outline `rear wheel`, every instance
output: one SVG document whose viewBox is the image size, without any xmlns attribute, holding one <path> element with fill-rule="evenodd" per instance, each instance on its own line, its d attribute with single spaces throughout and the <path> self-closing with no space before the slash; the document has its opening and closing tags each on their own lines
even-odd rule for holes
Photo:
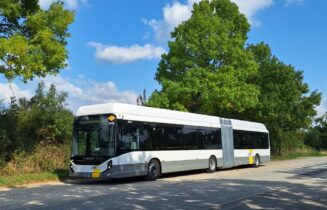
<svg viewBox="0 0 327 210">
<path fill-rule="evenodd" d="M 255 156 L 254 167 L 257 168 L 260 166 L 260 157 L 258 154 Z"/>
<path fill-rule="evenodd" d="M 157 179 L 160 175 L 161 171 L 160 165 L 158 160 L 154 159 L 152 159 L 149 163 L 148 165 L 147 174 L 145 178 L 145 179 L 149 181 L 153 181 Z"/>
<path fill-rule="evenodd" d="M 207 172 L 210 173 L 214 173 L 216 171 L 217 165 L 216 158 L 213 156 L 212 155 L 209 159 L 209 162 Z"/>
</svg>

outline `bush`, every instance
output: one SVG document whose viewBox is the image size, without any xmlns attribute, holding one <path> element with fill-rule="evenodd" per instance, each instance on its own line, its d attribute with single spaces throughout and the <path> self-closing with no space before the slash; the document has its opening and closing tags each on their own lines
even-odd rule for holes
<svg viewBox="0 0 327 210">
<path fill-rule="evenodd" d="M 52 172 L 59 169 L 67 169 L 69 163 L 69 159 L 70 151 L 68 145 L 50 145 L 42 142 L 37 145 L 31 153 L 24 151 L 15 152 L 11 160 L 4 165 L 1 174 L 4 175 L 9 175 L 26 173 L 47 172 Z"/>
</svg>

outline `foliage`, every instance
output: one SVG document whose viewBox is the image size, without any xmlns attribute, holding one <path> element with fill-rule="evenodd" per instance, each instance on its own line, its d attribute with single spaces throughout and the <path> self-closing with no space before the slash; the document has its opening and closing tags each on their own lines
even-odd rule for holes
<svg viewBox="0 0 327 210">
<path fill-rule="evenodd" d="M 0 135 L 0 146 L 0 154 L 2 154 L 2 159 L 6 161 L 6 162 L 11 160 L 14 153 L 21 152 L 30 153 L 34 151 L 34 148 L 41 144 L 52 145 L 62 145 L 67 144 L 71 138 L 73 115 L 66 107 L 65 101 L 68 93 L 57 93 L 55 86 L 51 85 L 48 91 L 44 91 L 45 87 L 44 83 L 39 83 L 35 94 L 32 98 L 28 100 L 24 98 L 17 100 L 13 98 L 9 108 L 4 108 L 3 106 L 0 116 Z"/>
<path fill-rule="evenodd" d="M 304 136 L 297 136 L 297 135 L 301 129 L 307 129 L 311 125 L 313 117 L 316 115 L 315 106 L 320 104 L 321 94 L 316 91 L 310 93 L 307 84 L 303 82 L 303 72 L 295 70 L 295 68 L 282 62 L 276 57 L 272 55 L 269 46 L 263 43 L 255 45 L 250 45 L 248 49 L 254 56 L 259 66 L 258 72 L 253 81 L 260 89 L 259 102 L 255 108 L 249 109 L 245 112 L 242 118 L 261 122 L 265 124 L 268 128 L 270 130 L 272 142 L 272 149 L 280 154 L 282 153 L 283 145 L 292 143 L 296 145 L 299 140 L 303 142 Z"/>
<path fill-rule="evenodd" d="M 273 154 L 271 158 L 273 160 L 286 160 L 299 158 L 308 157 L 320 157 L 327 156 L 327 154 L 323 151 L 318 151 L 310 147 L 306 146 L 303 146 L 305 147 L 293 149 L 293 151 L 279 155 Z"/>
<path fill-rule="evenodd" d="M 308 145 L 318 150 L 327 150 L 327 113 L 324 114 L 324 115 L 316 119 L 316 125 L 309 129 L 306 136 L 305 141 L 306 145 Z"/>
<path fill-rule="evenodd" d="M 62 145 L 53 145 L 42 142 L 35 147 L 32 152 L 20 151 L 16 151 L 13 155 L 12 159 L 2 168 L 1 173 L 3 175 L 10 175 L 26 173 L 33 173 L 47 171 L 54 171 L 60 169 L 66 169 L 69 162 L 69 158 L 70 152 L 68 144 Z"/>
<path fill-rule="evenodd" d="M 147 104 L 147 100 L 146 91 L 144 88 L 142 96 L 141 93 L 137 98 L 136 103 L 137 101 L 137 105 L 142 106 L 146 106 Z"/>
<path fill-rule="evenodd" d="M 48 74 L 57 74 L 60 70 L 66 66 L 67 52 L 65 48 L 66 44 L 66 40 L 70 35 L 67 30 L 69 25 L 74 21 L 74 13 L 63 8 L 63 2 L 56 2 L 52 4 L 48 10 L 42 10 L 38 4 L 38 0 L 4 0 L 0 2 L 0 71 L 7 79 L 11 80 L 18 76 L 22 77 L 24 81 L 30 80 L 35 76 L 40 76 L 44 77 Z"/>
<path fill-rule="evenodd" d="M 178 26 L 172 33 L 173 41 L 168 42 L 169 48 L 169 52 L 163 55 L 156 74 L 156 79 L 162 86 L 162 90 L 154 92 L 149 99 L 148 106 L 161 107 L 179 110 L 187 110 L 191 112 L 219 115 L 224 114 L 226 116 L 234 112 L 241 112 L 248 108 L 257 106 L 259 91 L 257 87 L 250 83 L 251 79 L 256 74 L 258 66 L 254 60 L 251 53 L 245 50 L 244 46 L 247 39 L 247 33 L 250 27 L 244 15 L 239 12 L 236 4 L 232 3 L 228 0 L 213 0 L 211 1 L 202 1 L 198 4 L 194 4 L 192 15 L 189 19 Z"/>
</svg>

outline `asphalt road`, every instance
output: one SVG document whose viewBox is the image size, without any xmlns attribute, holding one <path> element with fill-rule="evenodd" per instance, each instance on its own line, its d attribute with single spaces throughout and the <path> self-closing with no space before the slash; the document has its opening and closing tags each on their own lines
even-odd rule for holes
<svg viewBox="0 0 327 210">
<path fill-rule="evenodd" d="M 63 183 L 50 183 L 39 185 L 32 185 L 16 188 L 0 188 L 0 209 L 127 209 L 252 209 L 327 209 L 327 156 L 317 158 L 308 158 L 284 161 L 273 161 L 258 168 L 242 167 L 226 170 L 220 170 L 213 174 L 209 174 L 198 171 L 166 175 L 155 182 L 146 182 L 139 178 L 111 181 L 67 181 Z"/>
</svg>

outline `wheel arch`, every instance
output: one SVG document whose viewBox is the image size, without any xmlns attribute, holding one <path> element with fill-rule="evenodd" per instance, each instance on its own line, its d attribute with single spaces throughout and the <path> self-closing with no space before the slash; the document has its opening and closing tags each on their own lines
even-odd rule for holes
<svg viewBox="0 0 327 210">
<path fill-rule="evenodd" d="M 157 157 L 153 157 L 149 160 L 148 164 L 152 161 L 150 160 L 154 160 L 158 161 L 160 168 L 160 176 L 162 173 L 162 165 L 160 159 Z"/>
</svg>

